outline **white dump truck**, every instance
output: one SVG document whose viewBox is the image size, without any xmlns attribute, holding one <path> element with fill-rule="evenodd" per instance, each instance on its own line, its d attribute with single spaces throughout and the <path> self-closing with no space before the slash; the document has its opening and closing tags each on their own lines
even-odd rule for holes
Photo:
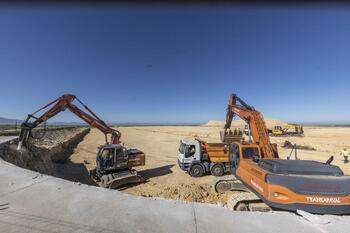
<svg viewBox="0 0 350 233">
<path fill-rule="evenodd" d="M 178 153 L 178 161 L 179 167 L 183 170 L 187 172 L 194 177 L 198 177 L 202 176 L 206 173 L 210 173 L 215 176 L 221 176 L 228 171 L 228 164 L 229 156 L 228 152 L 229 144 L 227 143 L 208 143 L 203 141 L 199 139 L 184 139 L 180 141 L 180 145 Z"/>
</svg>

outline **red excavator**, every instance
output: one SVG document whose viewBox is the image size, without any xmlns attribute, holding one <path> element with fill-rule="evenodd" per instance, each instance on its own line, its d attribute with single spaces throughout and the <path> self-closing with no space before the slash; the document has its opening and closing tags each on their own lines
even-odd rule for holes
<svg viewBox="0 0 350 233">
<path fill-rule="evenodd" d="M 17 150 L 21 150 L 23 145 L 25 146 L 32 134 L 32 130 L 38 126 L 59 113 L 64 111 L 67 109 L 91 126 L 95 127 L 101 131 L 105 136 L 106 144 L 100 146 L 96 158 L 96 167 L 90 171 L 90 176 L 97 181 L 100 182 L 100 186 L 107 188 L 115 189 L 126 184 L 145 181 L 132 167 L 145 165 L 145 155 L 142 151 L 135 149 L 127 149 L 122 145 L 120 140 L 121 134 L 118 130 L 112 129 L 81 101 L 74 95 L 70 94 L 65 94 L 49 103 L 33 113 L 28 115 L 27 119 L 21 124 L 21 130 Z M 88 112 L 85 112 L 72 103 L 74 100 L 78 101 L 84 108 Z M 35 115 L 42 110 L 47 109 L 49 107 L 51 108 L 48 110 L 39 117 L 35 117 Z M 108 135 L 110 135 L 110 140 L 108 140 Z"/>
<path fill-rule="evenodd" d="M 271 143 L 269 137 L 269 133 L 262 114 L 247 104 L 233 93 L 230 98 L 226 118 L 226 123 L 224 127 L 224 133 L 230 128 L 233 117 L 237 116 L 246 122 L 249 127 L 249 140 L 246 142 L 232 142 L 229 146 L 229 166 L 232 176 L 220 178 L 215 182 L 214 187 L 217 192 L 222 192 L 230 190 L 235 191 L 228 203 L 228 207 L 235 210 L 267 210 L 271 208 L 293 211 L 300 210 L 320 214 L 350 214 L 350 177 L 344 175 L 343 171 L 337 166 L 330 165 L 334 157 L 330 157 L 326 163 L 308 160 L 292 160 L 279 158 L 276 144 Z M 225 142 L 225 133 L 222 139 Z"/>
</svg>

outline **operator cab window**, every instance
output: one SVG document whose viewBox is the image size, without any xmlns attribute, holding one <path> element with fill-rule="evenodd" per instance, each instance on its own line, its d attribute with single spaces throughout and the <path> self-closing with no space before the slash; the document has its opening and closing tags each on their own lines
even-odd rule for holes
<svg viewBox="0 0 350 233">
<path fill-rule="evenodd" d="M 111 159 L 112 156 L 113 158 L 114 150 L 115 149 L 104 149 L 102 153 L 101 152 L 101 157 L 106 160 Z"/>
<path fill-rule="evenodd" d="M 186 157 L 189 157 L 194 155 L 196 151 L 195 149 L 195 145 L 189 145 L 187 148 L 186 153 Z"/>
<path fill-rule="evenodd" d="M 238 145 L 234 144 L 231 144 L 230 149 L 230 155 L 231 153 L 234 159 L 239 159 L 239 149 Z"/>
<path fill-rule="evenodd" d="M 99 158 L 99 162 L 100 166 L 104 169 L 106 169 L 112 166 L 113 166 L 114 149 L 109 148 L 105 148 L 101 153 Z"/>
<path fill-rule="evenodd" d="M 116 152 L 116 158 L 119 159 L 123 158 L 128 154 L 126 149 L 124 148 L 116 148 L 115 154 Z"/>
<path fill-rule="evenodd" d="M 243 159 L 251 159 L 255 156 L 259 157 L 259 153 L 258 148 L 253 148 L 245 147 L 247 148 L 243 148 L 242 151 Z"/>
</svg>

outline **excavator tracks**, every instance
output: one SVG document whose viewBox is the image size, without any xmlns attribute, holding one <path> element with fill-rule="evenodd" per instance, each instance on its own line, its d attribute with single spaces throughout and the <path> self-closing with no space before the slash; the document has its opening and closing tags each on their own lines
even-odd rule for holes
<svg viewBox="0 0 350 233">
<path fill-rule="evenodd" d="M 224 176 L 225 177 L 216 178 L 213 185 L 215 192 L 219 193 L 223 193 L 227 191 L 234 191 L 233 195 L 228 199 L 227 203 L 227 207 L 232 210 L 239 211 L 257 211 L 264 212 L 271 211 L 271 208 L 267 205 L 256 195 L 252 192 L 238 179 L 234 175 Z"/>
<path fill-rule="evenodd" d="M 227 175 L 229 176 L 225 176 L 217 178 L 214 181 L 213 187 L 215 192 L 219 193 L 223 193 L 227 191 L 242 191 L 249 192 L 249 189 L 238 179 L 235 176 L 231 175 Z"/>
<path fill-rule="evenodd" d="M 120 172 L 104 175 L 101 178 L 100 186 L 106 188 L 113 189 L 117 189 L 122 187 L 128 184 L 136 183 L 140 183 L 145 181 L 143 177 L 138 174 L 136 170 L 126 170 Z"/>
<path fill-rule="evenodd" d="M 239 211 L 253 211 L 266 212 L 271 211 L 271 208 L 267 205 L 257 196 L 253 193 L 251 192 L 247 192 L 240 191 L 236 192 L 228 199 L 227 203 L 227 207 L 232 210 Z"/>
</svg>

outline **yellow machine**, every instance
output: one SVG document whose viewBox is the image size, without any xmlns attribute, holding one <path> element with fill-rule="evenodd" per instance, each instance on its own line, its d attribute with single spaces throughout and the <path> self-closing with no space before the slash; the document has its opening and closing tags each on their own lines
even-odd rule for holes
<svg viewBox="0 0 350 233">
<path fill-rule="evenodd" d="M 270 135 L 273 136 L 304 136 L 303 126 L 296 124 L 287 124 L 287 125 L 283 127 L 281 126 L 275 126 L 274 129 L 270 130 Z"/>
</svg>

